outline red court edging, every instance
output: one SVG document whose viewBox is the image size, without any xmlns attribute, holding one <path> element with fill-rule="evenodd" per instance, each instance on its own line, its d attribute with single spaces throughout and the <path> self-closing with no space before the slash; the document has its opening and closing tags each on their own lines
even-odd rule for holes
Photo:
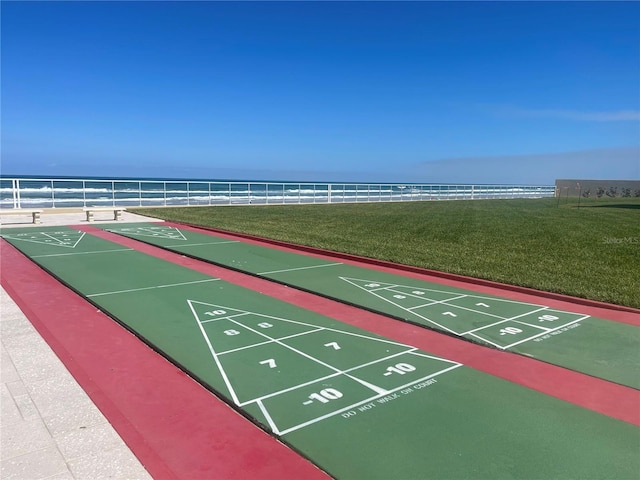
<svg viewBox="0 0 640 480">
<path fill-rule="evenodd" d="M 297 305 L 307 309 L 397 341 L 411 345 L 486 373 L 490 374 L 620 420 L 640 426 L 640 391 L 516 354 L 488 348 L 377 314 L 250 275 L 216 266 L 125 237 L 111 233 L 89 226 L 73 226 L 78 229 L 108 240 L 221 279 Z"/>
<path fill-rule="evenodd" d="M 231 238 L 241 238 L 255 244 L 279 247 L 289 251 L 310 253 L 326 258 L 340 259 L 356 265 L 363 266 L 376 267 L 381 270 L 397 273 L 402 272 L 420 275 L 416 278 L 429 277 L 429 281 L 470 289 L 474 289 L 480 292 L 491 293 L 523 301 L 523 298 L 544 298 L 561 304 L 567 302 L 575 306 L 581 306 L 604 311 L 608 313 L 607 319 L 640 326 L 640 309 L 555 293 L 542 291 L 526 287 L 515 286 L 487 280 L 396 263 L 308 246 L 292 244 L 287 242 L 260 237 L 253 235 L 228 231 L 209 227 L 171 222 L 164 222 L 165 225 L 183 228 L 187 226 L 195 231 L 207 231 Z M 553 308 L 563 308 L 555 305 L 548 302 Z M 594 316 L 602 316 L 595 313 L 590 313 Z"/>
<path fill-rule="evenodd" d="M 125 329 L 36 265 L 4 240 L 0 240 L 0 258 L 2 262 L 1 284 L 154 478 L 159 479 L 244 479 L 249 478 L 272 479 L 328 479 L 327 475 L 305 459 L 251 423 Z"/>
</svg>

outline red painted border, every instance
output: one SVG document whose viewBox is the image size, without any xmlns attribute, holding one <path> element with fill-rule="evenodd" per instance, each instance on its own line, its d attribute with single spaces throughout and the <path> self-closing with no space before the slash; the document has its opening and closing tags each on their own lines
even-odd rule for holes
<svg viewBox="0 0 640 480">
<path fill-rule="evenodd" d="M 491 294 L 504 296 L 508 298 L 524 301 L 529 301 L 533 298 L 543 298 L 553 301 L 600 310 L 607 312 L 607 316 L 592 314 L 599 317 L 630 324 L 640 326 L 640 309 L 555 293 L 542 291 L 526 287 L 517 286 L 455 274 L 401 264 L 313 247 L 293 244 L 287 242 L 264 238 L 253 235 L 233 232 L 214 228 L 173 222 L 164 222 L 164 224 L 182 228 L 187 227 L 194 231 L 209 231 L 230 238 L 241 238 L 255 244 L 272 246 L 289 251 L 310 253 L 324 258 L 339 259 L 355 265 L 364 266 L 398 274 L 402 272 L 412 274 L 417 274 L 419 278 L 429 277 L 429 281 L 456 286 L 485 293 L 496 292 Z M 550 303 L 545 302 L 555 308 L 563 308 Z M 582 311 L 573 309 L 578 313 Z"/>
<path fill-rule="evenodd" d="M 63 285 L 2 239 L 0 243 L 2 270 L 1 284 L 125 441 L 152 476 L 156 479 L 292 479 L 328 479 L 327 475 L 305 459 L 254 425 L 111 319 Z"/>
<path fill-rule="evenodd" d="M 411 345 L 478 370 L 510 381 L 617 419 L 640 426 L 640 391 L 519 355 L 488 348 L 360 309 L 250 275 L 216 266 L 125 237 L 87 226 L 73 227 L 108 240 L 221 279 L 248 288 L 397 341 Z"/>
</svg>

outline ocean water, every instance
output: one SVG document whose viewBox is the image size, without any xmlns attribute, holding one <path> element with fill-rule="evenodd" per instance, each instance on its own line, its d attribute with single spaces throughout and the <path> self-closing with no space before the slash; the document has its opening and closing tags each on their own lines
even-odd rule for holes
<svg viewBox="0 0 640 480">
<path fill-rule="evenodd" d="M 404 201 L 503 198 L 534 198 L 554 196 L 554 186 L 419 184 L 324 183 L 269 182 L 251 181 L 151 179 L 49 178 L 17 177 L 0 177 L 0 208 L 54 208 L 96 206 L 151 206 L 174 205 L 247 205 L 315 203 L 381 202 Z"/>
</svg>

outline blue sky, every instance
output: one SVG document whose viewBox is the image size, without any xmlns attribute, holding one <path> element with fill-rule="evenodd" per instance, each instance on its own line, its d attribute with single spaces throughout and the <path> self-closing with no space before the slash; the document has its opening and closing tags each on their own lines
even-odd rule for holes
<svg viewBox="0 0 640 480">
<path fill-rule="evenodd" d="M 640 2 L 189 2 L 20 2 L 2 1 L 2 174 L 161 177 L 224 179 L 396 182 L 553 183 L 556 178 L 639 179 L 640 167 Z"/>
</svg>

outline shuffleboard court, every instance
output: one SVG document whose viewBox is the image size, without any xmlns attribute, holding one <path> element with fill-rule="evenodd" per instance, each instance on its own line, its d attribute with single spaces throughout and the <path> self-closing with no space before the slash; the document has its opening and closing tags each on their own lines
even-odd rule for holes
<svg viewBox="0 0 640 480">
<path fill-rule="evenodd" d="M 154 224 L 127 224 L 118 226 L 103 226 L 106 230 L 220 265 L 249 273 L 410 322 L 496 348 L 514 352 L 634 388 L 640 388 L 640 327 L 578 313 L 551 308 L 543 304 L 520 302 L 429 282 L 358 266 L 329 261 L 313 256 L 294 253 L 217 236 L 209 232 L 201 233 L 192 229 Z"/>
<path fill-rule="evenodd" d="M 264 429 L 270 431 L 336 478 L 521 478 L 565 476 L 575 478 L 633 478 L 639 469 L 640 429 L 635 426 L 499 379 L 414 347 L 384 338 L 301 308 L 87 234 L 59 227 L 11 231 L 3 237 L 28 257 L 102 309 Z"/>
</svg>

